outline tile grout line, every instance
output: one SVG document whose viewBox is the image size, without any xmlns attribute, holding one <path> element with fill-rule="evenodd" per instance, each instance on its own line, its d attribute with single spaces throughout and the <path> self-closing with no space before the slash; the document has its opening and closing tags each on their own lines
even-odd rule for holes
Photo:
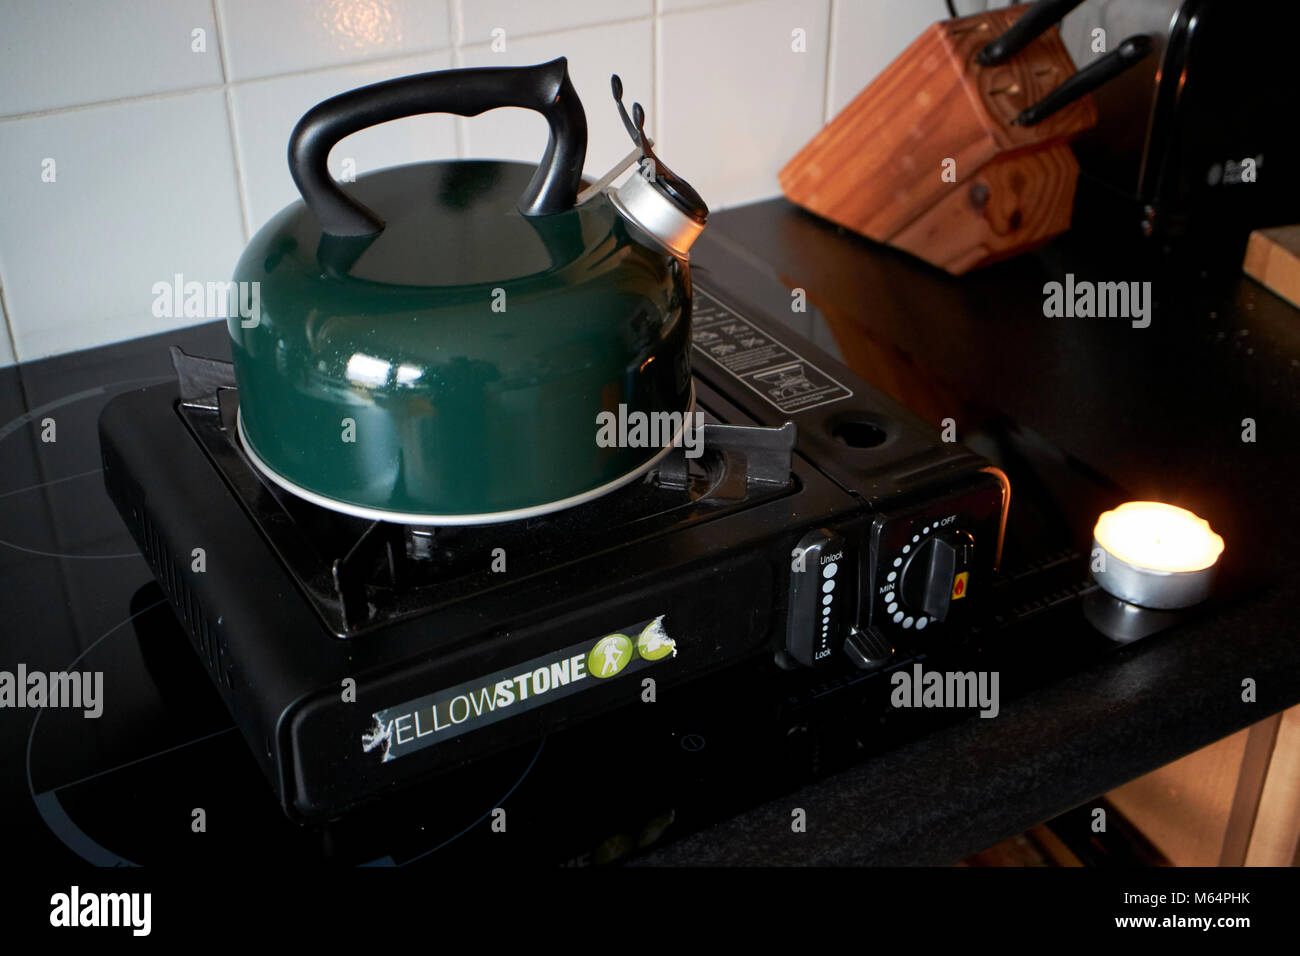
<svg viewBox="0 0 1300 956">
<path fill-rule="evenodd" d="M 412 58 L 451 50 L 451 45 L 424 48 L 377 57 L 354 60 L 242 79 L 225 79 L 220 83 L 213 83 L 59 107 L 0 115 L 0 124 L 113 106 L 152 102 L 180 96 L 284 79 L 315 75 L 341 69 L 362 67 L 402 59 Z"/>
<path fill-rule="evenodd" d="M 740 6 L 752 3 L 762 2 L 762 0 L 712 0 L 714 1 L 695 6 L 691 6 L 669 11 L 662 11 L 661 15 L 667 17 L 680 17 L 689 16 L 701 12 Z"/>
<path fill-rule="evenodd" d="M 12 355 L 14 364 L 19 364 L 20 360 L 13 324 L 10 318 L 10 312 L 8 307 L 4 284 L 0 280 L 0 316 L 3 317 L 6 335 Z"/>
<path fill-rule="evenodd" d="M 462 68 L 464 64 L 462 50 L 464 27 L 464 19 L 463 0 L 449 0 L 448 8 L 449 22 L 449 34 L 452 68 Z M 467 159 L 469 148 L 468 125 L 465 117 L 456 116 L 453 121 L 456 155 L 458 159 Z"/>
<path fill-rule="evenodd" d="M 822 125 L 829 123 L 832 118 L 832 88 L 834 75 L 835 49 L 834 37 L 837 11 L 839 0 L 829 0 L 826 39 L 827 44 L 824 71 Z"/>
<path fill-rule="evenodd" d="M 529 40 L 552 37 L 581 31 L 633 24 L 648 23 L 652 28 L 652 37 L 657 23 L 657 15 L 653 10 L 650 15 L 605 20 L 552 30 L 520 34 L 516 39 L 525 39 Z M 471 42 L 465 42 L 463 4 L 466 0 L 450 0 L 456 15 L 451 49 L 454 68 L 464 67 L 464 51 L 490 46 L 491 40 Z M 455 122 L 458 156 L 462 158 L 470 158 L 472 147 L 469 118 L 457 116 Z M 659 99 L 656 91 L 650 115 L 653 136 L 655 122 L 654 117 L 658 109 Z M 655 64 L 652 50 L 651 76 L 654 91 Z M 751 0 L 739 0 L 739 2 L 751 2 Z"/>
<path fill-rule="evenodd" d="M 233 169 L 240 209 L 243 240 L 245 245 L 251 240 L 251 217 L 239 145 L 239 137 L 234 115 L 233 92 L 230 82 L 230 70 L 226 48 L 223 24 L 218 0 L 211 0 L 218 53 L 223 79 L 223 96 L 230 138 Z"/>
<path fill-rule="evenodd" d="M 662 45 L 660 31 L 663 0 L 654 0 L 651 22 L 651 85 L 653 116 L 651 135 L 656 141 L 662 137 L 662 130 L 666 128 L 662 121 L 661 111 L 664 98 L 661 94 L 660 87 Z"/>
<path fill-rule="evenodd" d="M 449 42 L 445 45 L 424 47 L 413 50 L 391 53 L 380 56 L 337 62 L 319 66 L 299 69 L 242 79 L 230 79 L 227 84 L 233 87 L 267 83 L 284 79 L 317 75 L 342 69 L 359 68 L 401 59 L 409 59 L 451 50 L 452 46 Z"/>
<path fill-rule="evenodd" d="M 606 19 L 564 27 L 533 32 L 529 32 L 507 37 L 507 43 L 516 40 L 546 38 L 581 31 L 648 21 L 655 19 L 656 14 L 653 12 L 647 15 L 629 16 Z M 470 47 L 490 45 L 491 39 L 469 42 L 462 41 L 454 45 L 462 47 Z M 754 0 L 728 0 L 728 5 L 752 2 Z"/>
<path fill-rule="evenodd" d="M 237 86 L 324 73 L 339 69 L 365 66 L 441 52 L 455 52 L 465 48 L 485 45 L 488 41 L 468 43 L 455 34 L 448 44 L 392 53 L 386 55 L 238 79 L 230 78 L 223 44 L 220 48 L 224 79 L 220 82 L 77 104 L 0 115 L 0 124 L 111 106 L 150 102 L 188 94 L 229 89 Z M 705 10 L 744 5 L 755 0 L 723 0 L 703 7 L 663 13 L 604 20 L 551 30 L 519 34 L 518 39 L 543 38 L 578 31 L 648 21 L 654 23 L 662 16 L 682 16 Z M 451 0 L 449 10 L 454 9 L 457 30 L 463 34 L 463 11 L 460 4 L 464 0 Z M 211 0 L 214 4 L 214 21 L 219 24 L 216 0 Z M 221 30 L 218 24 L 219 44 Z"/>
<path fill-rule="evenodd" d="M 222 83 L 210 84 L 100 101 L 19 113 L 0 115 L 0 124 L 34 119 L 108 107 L 164 100 L 186 95 L 223 90 L 226 84 Z"/>
<path fill-rule="evenodd" d="M 458 48 L 464 44 L 464 15 L 463 0 L 449 0 L 448 6 L 449 26 L 449 43 L 452 48 Z"/>
<path fill-rule="evenodd" d="M 653 46 L 652 71 L 652 87 L 655 109 L 653 128 L 653 134 L 658 140 L 665 136 L 668 128 L 667 119 L 670 113 L 666 89 L 667 65 L 663 62 L 665 57 L 665 46 L 663 32 L 665 25 L 665 16 L 661 13 L 655 16 L 652 24 Z M 657 4 L 661 5 L 662 0 L 657 0 Z"/>
</svg>

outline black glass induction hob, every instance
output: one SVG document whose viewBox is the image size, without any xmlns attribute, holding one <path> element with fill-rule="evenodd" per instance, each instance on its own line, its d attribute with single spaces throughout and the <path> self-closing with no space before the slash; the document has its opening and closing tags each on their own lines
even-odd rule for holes
<svg viewBox="0 0 1300 956">
<path fill-rule="evenodd" d="M 67 394 L 28 398 L 29 411 L 0 429 L 0 440 L 39 442 L 32 424 L 52 415 L 59 421 L 59 439 L 10 464 L 3 506 L 4 571 L 16 602 L 45 622 L 12 645 L 20 658 L 53 669 L 103 670 L 108 696 L 103 718 L 89 722 L 72 712 L 49 709 L 30 724 L 21 775 L 41 829 L 28 834 L 98 863 L 266 859 L 380 863 L 513 860 L 544 864 L 612 862 L 683 835 L 956 719 L 980 719 L 971 713 L 892 709 L 884 671 L 864 671 L 845 658 L 828 668 L 783 670 L 762 654 L 682 685 L 647 707 L 628 706 L 525 743 L 514 744 L 324 823 L 302 826 L 286 820 L 183 628 L 103 496 L 92 434 L 100 410 L 112 395 L 173 380 L 167 373 L 131 381 L 90 366 Z M 1092 516 L 1123 498 L 1120 490 L 1015 424 L 969 406 L 963 409 L 962 441 L 1008 473 L 1014 492 L 999 575 L 990 581 L 982 613 L 953 640 L 911 653 L 906 662 L 999 671 L 1003 700 L 1112 652 L 1134 633 L 1107 628 L 1112 608 L 1087 581 L 1083 558 Z M 703 288 L 781 316 L 790 290 L 719 243 L 702 260 L 697 280 Z M 812 311 L 784 316 L 813 347 L 836 354 L 833 331 Z M 221 329 L 177 335 L 192 352 L 214 354 Z M 197 808 L 221 840 L 178 841 Z M 1054 634 L 1051 654 L 1040 646 L 1043 632 Z"/>
</svg>

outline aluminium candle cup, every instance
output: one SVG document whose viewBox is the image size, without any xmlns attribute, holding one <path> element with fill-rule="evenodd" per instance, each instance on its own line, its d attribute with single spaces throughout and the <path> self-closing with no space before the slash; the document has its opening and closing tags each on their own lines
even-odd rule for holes
<svg viewBox="0 0 1300 956">
<path fill-rule="evenodd" d="M 1101 588 L 1121 600 L 1140 607 L 1167 610 L 1188 607 L 1205 599 L 1210 591 L 1223 547 L 1223 539 L 1214 533 L 1207 522 L 1189 511 L 1159 502 L 1129 502 L 1100 516 L 1094 531 L 1094 555 L 1099 548 L 1105 558 L 1102 570 L 1093 569 L 1093 577 Z"/>
</svg>

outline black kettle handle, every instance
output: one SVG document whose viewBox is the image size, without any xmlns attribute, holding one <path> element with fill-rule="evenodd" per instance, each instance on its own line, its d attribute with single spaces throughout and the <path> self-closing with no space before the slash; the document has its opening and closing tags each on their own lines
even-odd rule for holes
<svg viewBox="0 0 1300 956">
<path fill-rule="evenodd" d="M 509 106 L 533 109 L 547 118 L 551 137 L 538 167 L 517 205 L 525 216 L 547 215 L 573 207 L 580 186 L 587 144 L 586 115 L 567 72 L 567 59 L 562 58 L 529 67 L 498 67 L 433 71 L 369 85 L 325 100 L 307 112 L 297 124 L 289 141 L 288 162 L 295 185 L 327 234 L 342 237 L 373 236 L 384 229 L 384 219 L 345 193 L 330 176 L 326 162 L 331 148 L 342 138 L 362 129 L 403 117 L 442 111 L 472 117 L 490 109 Z"/>
</svg>

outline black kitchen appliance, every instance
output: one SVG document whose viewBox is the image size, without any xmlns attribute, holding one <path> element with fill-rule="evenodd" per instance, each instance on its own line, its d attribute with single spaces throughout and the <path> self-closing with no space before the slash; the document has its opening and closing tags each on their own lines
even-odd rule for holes
<svg viewBox="0 0 1300 956">
<path fill-rule="evenodd" d="M 1139 232 L 1160 242 L 1185 247 L 1188 240 L 1225 255 L 1237 266 L 1249 230 L 1300 220 L 1300 192 L 1294 185 L 1297 173 L 1296 132 L 1286 105 L 1295 97 L 1294 44 L 1300 29 L 1300 4 L 1252 0 L 1088 0 L 1067 21 L 1063 34 L 1080 68 L 1100 56 L 1099 40 L 1109 49 L 1126 37 L 1140 33 L 1152 39 L 1156 53 L 1095 92 L 1100 122 L 1073 144 L 1084 177 L 1117 203 L 1095 202 L 1075 210 L 1077 215 L 1122 216 Z"/>
<path fill-rule="evenodd" d="M 428 528 L 374 522 L 328 511 L 285 492 L 250 467 L 232 428 L 239 398 L 226 364 L 174 353 L 179 380 L 122 394 L 105 409 L 100 426 L 106 485 L 237 724 L 291 818 L 324 819 L 415 781 L 588 718 L 609 721 L 682 683 L 730 669 L 842 673 L 849 661 L 865 672 L 898 665 L 964 638 L 997 562 L 1010 498 L 1002 473 L 875 389 L 753 303 L 744 283 L 720 284 L 705 267 L 697 272 L 693 357 L 696 393 L 707 422 L 700 456 L 678 447 L 645 479 L 585 504 L 552 514 L 491 526 Z"/>
</svg>

